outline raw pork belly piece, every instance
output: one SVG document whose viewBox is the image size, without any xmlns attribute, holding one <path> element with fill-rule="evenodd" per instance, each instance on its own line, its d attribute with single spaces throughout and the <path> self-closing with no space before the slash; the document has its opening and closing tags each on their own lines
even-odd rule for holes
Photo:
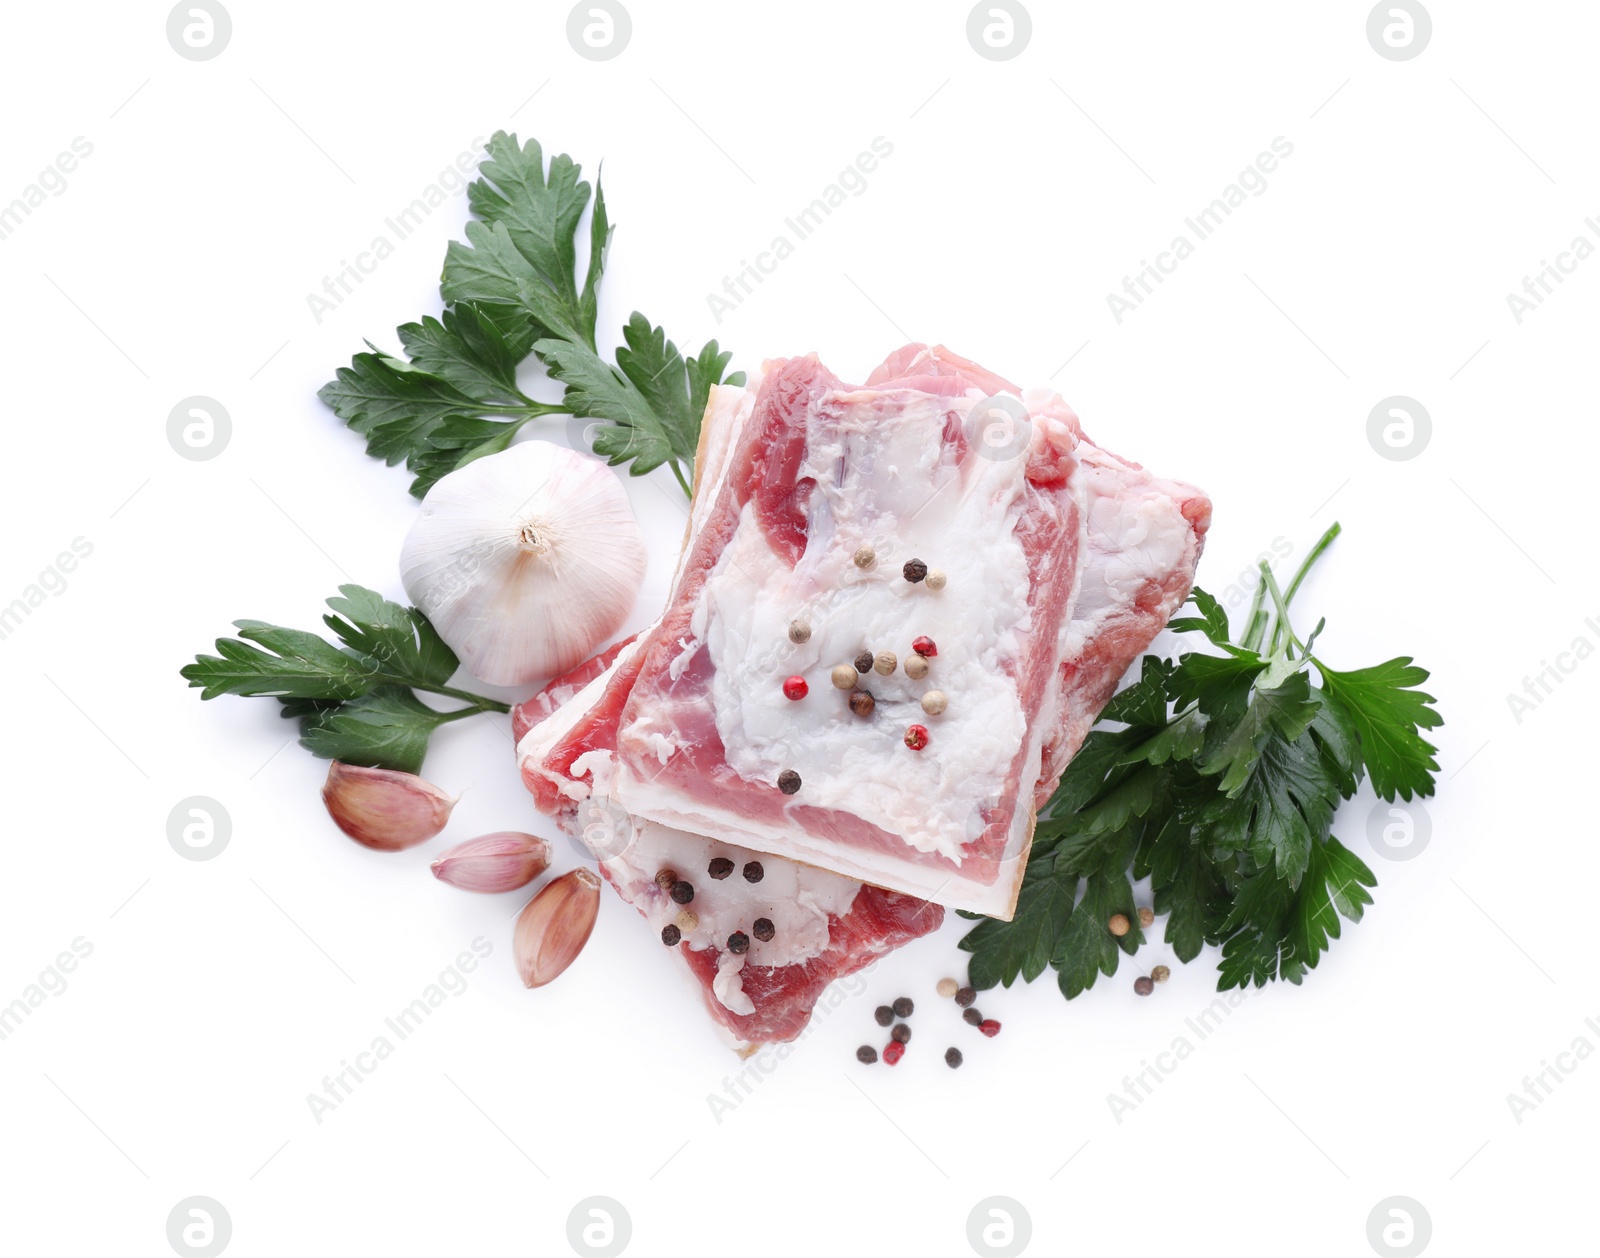
<svg viewBox="0 0 1600 1258">
<path fill-rule="evenodd" d="M 793 1040 L 804 1030 L 825 987 L 890 951 L 937 928 L 944 918 L 941 907 L 792 862 L 632 817 L 606 794 L 616 721 L 603 715 L 607 687 L 625 675 L 632 638 L 603 652 L 514 710 L 513 721 L 526 778 L 539 804 L 596 854 L 604 878 L 646 918 L 655 937 L 684 912 L 654 880 L 660 869 L 672 869 L 696 888 L 691 909 L 697 922 L 671 951 L 700 990 L 707 1011 L 736 1049 L 747 1054 L 763 1044 Z M 582 782 L 567 778 L 563 792 L 549 766 L 553 750 L 581 724 L 586 745 Z M 725 950 L 726 938 L 737 930 L 750 937 L 749 951 L 739 956 Z M 706 872 L 716 857 L 732 861 L 733 873 L 717 881 Z M 770 942 L 754 938 L 753 921 L 764 917 L 775 925 Z M 745 865 L 760 862 L 763 876 L 753 884 L 742 875 Z"/>
<path fill-rule="evenodd" d="M 1210 499 L 1189 485 L 1155 478 L 1138 466 L 1081 440 L 1075 447 L 1086 491 L 1084 568 L 1063 650 L 1055 730 L 1045 744 L 1043 769 L 1035 790 L 1035 806 L 1044 806 L 1125 672 L 1188 598 L 1210 520 Z"/>
<path fill-rule="evenodd" d="M 1058 733 L 1062 662 L 1083 548 L 1083 484 L 1074 453 L 1076 420 L 1053 393 L 1028 393 L 1020 445 L 995 447 L 974 439 L 992 419 L 974 404 L 1007 382 L 942 351 L 910 346 L 890 358 L 861 388 L 844 384 L 811 356 L 769 364 L 719 481 L 702 505 L 671 601 L 658 627 L 641 638 L 619 727 L 612 797 L 636 817 L 736 842 L 919 897 L 1003 917 L 1012 913 L 1031 836 L 1045 740 Z M 829 673 L 864 652 L 892 652 L 902 664 L 892 674 L 867 673 L 860 682 L 876 700 L 870 717 L 856 715 Z M 927 678 L 914 681 L 902 668 L 922 636 L 935 644 Z M 914 558 L 947 575 L 943 589 L 905 579 L 903 565 Z M 784 697 L 788 675 L 805 677 L 811 693 L 798 703 Z M 948 698 L 943 714 L 925 715 L 920 698 L 936 688 Z M 911 750 L 903 737 L 914 722 L 930 732 L 925 750 Z M 809 640 L 793 644 L 787 630 L 795 618 L 809 622 Z M 776 782 L 786 770 L 800 774 L 799 791 L 785 795 Z M 853 562 L 864 545 L 877 553 L 870 569 Z"/>
</svg>

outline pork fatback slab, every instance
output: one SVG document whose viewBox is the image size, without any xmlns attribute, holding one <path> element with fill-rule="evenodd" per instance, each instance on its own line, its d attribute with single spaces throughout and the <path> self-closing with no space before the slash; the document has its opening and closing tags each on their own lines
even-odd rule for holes
<svg viewBox="0 0 1600 1258">
<path fill-rule="evenodd" d="M 1002 917 L 1012 912 L 1033 828 L 1032 796 L 1055 715 L 1042 722 L 1041 709 L 1059 690 L 1060 652 L 1075 593 L 1082 538 L 1082 489 L 1068 429 L 1039 422 L 1021 447 L 994 449 L 975 439 L 968 422 L 982 387 L 913 356 L 895 376 L 893 356 L 870 386 L 848 386 L 810 356 L 770 363 L 719 487 L 689 545 L 675 593 L 658 628 L 644 639 L 619 727 L 613 796 L 633 815 L 783 856 L 907 894 Z M 896 656 L 894 672 L 863 676 L 874 710 L 862 717 L 829 677 L 864 651 Z M 903 668 L 922 637 L 934 643 L 927 677 L 914 680 Z M 902 575 L 910 559 L 946 574 L 941 590 Z M 798 703 L 785 697 L 783 681 L 803 677 L 810 692 Z M 947 700 L 941 714 L 925 713 L 921 699 L 935 689 Z M 904 738 L 912 724 L 927 730 L 927 746 L 914 751 Z M 786 771 L 799 774 L 800 788 L 788 795 L 777 784 Z M 810 627 L 805 643 L 789 640 L 794 619 Z M 867 569 L 854 561 L 863 546 L 877 557 Z"/>
</svg>

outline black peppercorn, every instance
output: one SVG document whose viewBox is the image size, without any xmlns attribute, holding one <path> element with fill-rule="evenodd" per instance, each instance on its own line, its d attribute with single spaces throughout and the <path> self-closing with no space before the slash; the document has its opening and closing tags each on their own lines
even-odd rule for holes
<svg viewBox="0 0 1600 1258">
<path fill-rule="evenodd" d="M 1150 977 L 1144 976 L 1139 976 L 1134 983 L 1134 989 L 1137 994 L 1141 996 L 1148 996 L 1153 992 L 1154 986 L 1154 981 Z"/>
<path fill-rule="evenodd" d="M 694 888 L 688 881 L 680 880 L 671 885 L 670 896 L 674 902 L 681 905 L 688 905 L 694 899 Z"/>
<path fill-rule="evenodd" d="M 893 1027 L 891 1034 L 891 1039 L 895 1042 L 902 1044 L 908 1043 L 911 1036 L 911 1028 L 903 1022 Z"/>
<path fill-rule="evenodd" d="M 708 867 L 708 872 L 711 878 L 718 880 L 726 879 L 734 870 L 734 862 L 730 859 L 723 857 L 713 858 Z"/>
<path fill-rule="evenodd" d="M 749 948 L 749 937 L 742 932 L 736 931 L 728 937 L 727 948 L 730 953 L 737 955 L 743 955 Z"/>
<path fill-rule="evenodd" d="M 787 769 L 778 774 L 777 785 L 781 792 L 786 795 L 794 795 L 800 788 L 802 780 L 798 772 L 791 769 Z"/>
<path fill-rule="evenodd" d="M 856 1054 L 857 1060 L 865 1064 L 872 1064 L 876 1062 L 878 1058 L 878 1052 L 871 1046 L 863 1045 L 857 1049 Z"/>
<path fill-rule="evenodd" d="M 911 1016 L 914 1010 L 913 1001 L 908 997 L 901 996 L 892 1003 L 893 1012 L 900 1018 L 906 1018 Z"/>
<path fill-rule="evenodd" d="M 895 1017 L 893 1009 L 887 1005 L 877 1006 L 874 1015 L 875 1019 L 879 1026 L 888 1026 L 893 1022 Z"/>
<path fill-rule="evenodd" d="M 975 1007 L 969 1007 L 963 1011 L 963 1020 L 969 1024 L 975 1026 L 981 1025 L 983 1018 L 981 1014 Z"/>
<path fill-rule="evenodd" d="M 952 1047 L 945 1052 L 944 1059 L 949 1067 L 953 1069 L 961 1066 L 963 1061 L 963 1056 L 959 1049 Z"/>
<path fill-rule="evenodd" d="M 662 942 L 669 947 L 678 945 L 682 937 L 680 929 L 675 924 L 667 924 L 661 931 Z"/>
<path fill-rule="evenodd" d="M 915 583 L 921 582 L 927 576 L 928 570 L 927 564 L 919 559 L 910 559 L 903 565 L 903 575 L 908 582 Z"/>
<path fill-rule="evenodd" d="M 775 926 L 771 920 L 763 917 L 755 920 L 752 927 L 752 932 L 757 940 L 767 942 L 773 939 L 775 934 Z"/>
<path fill-rule="evenodd" d="M 742 872 L 746 881 L 752 883 L 759 883 L 764 876 L 764 869 L 760 861 L 749 861 L 744 866 Z"/>
<path fill-rule="evenodd" d="M 976 998 L 976 990 L 970 986 L 959 988 L 954 997 L 956 1003 L 959 1007 L 966 1008 L 972 1005 Z"/>
<path fill-rule="evenodd" d="M 870 716 L 875 708 L 875 697 L 869 692 L 859 688 L 852 691 L 848 700 L 851 711 L 856 715 L 862 717 Z"/>
<path fill-rule="evenodd" d="M 872 671 L 874 663 L 874 654 L 869 650 L 862 650 L 854 660 L 854 666 L 857 672 L 864 675 Z"/>
</svg>

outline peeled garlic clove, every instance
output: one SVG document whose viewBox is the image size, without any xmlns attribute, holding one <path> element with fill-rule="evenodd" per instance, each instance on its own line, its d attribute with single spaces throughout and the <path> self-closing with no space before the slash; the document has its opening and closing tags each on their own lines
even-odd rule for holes
<svg viewBox="0 0 1600 1258">
<path fill-rule="evenodd" d="M 450 849 L 430 866 L 435 878 L 464 890 L 485 893 L 498 893 L 517 889 L 528 884 L 549 866 L 551 850 L 548 841 L 533 835 L 517 832 L 497 832 L 464 842 Z"/>
<path fill-rule="evenodd" d="M 517 919 L 514 931 L 513 950 L 518 972 L 525 986 L 531 989 L 543 986 L 558 977 L 579 954 L 590 936 L 598 914 L 600 880 L 592 871 L 580 867 L 548 883 L 524 908 Z"/>
<path fill-rule="evenodd" d="M 349 837 L 369 848 L 384 851 L 401 851 L 433 837 L 445 827 L 456 800 L 418 776 L 398 771 L 348 765 L 333 760 L 321 794 L 331 818 Z"/>
<path fill-rule="evenodd" d="M 442 478 L 429 492 L 402 549 L 400 567 L 405 590 L 474 677 L 495 685 L 519 685 L 570 670 L 623 625 L 642 583 L 646 565 L 646 544 L 618 478 L 601 460 L 546 442 L 531 440 L 474 461 Z"/>
</svg>

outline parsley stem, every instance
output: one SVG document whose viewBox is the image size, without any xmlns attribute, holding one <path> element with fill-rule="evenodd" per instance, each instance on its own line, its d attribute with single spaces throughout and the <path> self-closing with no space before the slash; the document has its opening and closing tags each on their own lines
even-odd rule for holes
<svg viewBox="0 0 1600 1258">
<path fill-rule="evenodd" d="M 671 460 L 671 466 L 674 474 L 685 494 L 692 499 L 693 493 L 689 483 L 686 479 L 680 466 L 677 460 Z"/>
<path fill-rule="evenodd" d="M 1277 617 L 1273 626 L 1268 655 L 1276 655 L 1280 645 L 1286 638 L 1288 644 L 1304 649 L 1303 645 L 1294 633 L 1289 619 L 1287 599 L 1280 588 L 1268 564 L 1264 560 L 1260 565 L 1263 583 L 1271 594 L 1276 609 Z"/>
<path fill-rule="evenodd" d="M 454 688 L 419 685 L 407 682 L 417 689 L 464 701 L 472 705 L 472 709 L 466 709 L 450 714 L 450 719 L 485 711 L 493 711 L 501 713 L 510 713 L 510 706 L 502 702 L 466 691 Z"/>
<path fill-rule="evenodd" d="M 1258 582 L 1246 620 L 1246 631 L 1240 646 L 1252 651 L 1258 649 L 1265 632 L 1268 617 L 1262 606 L 1266 595 L 1266 587 L 1264 582 Z"/>
<path fill-rule="evenodd" d="M 1315 545 L 1297 570 L 1288 587 L 1283 600 L 1285 606 L 1291 603 L 1300 585 L 1312 567 L 1341 531 L 1340 525 L 1336 520 Z"/>
</svg>

